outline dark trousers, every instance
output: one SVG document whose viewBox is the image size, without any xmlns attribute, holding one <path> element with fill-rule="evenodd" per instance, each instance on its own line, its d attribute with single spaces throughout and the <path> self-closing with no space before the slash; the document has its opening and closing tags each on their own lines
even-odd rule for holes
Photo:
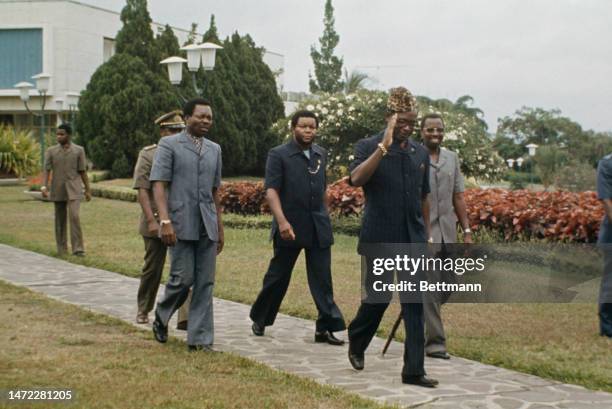
<svg viewBox="0 0 612 409">
<path fill-rule="evenodd" d="M 391 294 L 387 293 L 380 295 L 375 295 L 372 291 L 374 281 L 381 280 L 388 283 L 393 282 L 393 273 L 385 273 L 381 276 L 372 275 L 372 259 L 368 257 L 362 257 L 362 284 L 365 288 L 366 297 L 362 302 L 355 317 L 348 327 L 349 345 L 350 351 L 354 354 L 363 355 L 368 347 L 378 328 L 385 312 L 391 300 Z M 402 374 L 408 376 L 419 376 L 425 374 L 424 365 L 424 345 L 425 341 L 424 326 L 424 311 L 422 302 L 413 302 L 422 300 L 420 293 L 416 293 L 406 299 L 400 293 L 400 300 L 405 299 L 401 303 L 401 313 L 405 328 L 404 357 L 404 363 Z M 399 276 L 400 281 L 407 277 Z M 409 298 L 411 302 L 407 302 Z"/>
<path fill-rule="evenodd" d="M 424 365 L 424 331 L 423 304 L 419 303 L 401 303 L 401 312 L 405 328 L 404 357 L 404 366 L 401 373 L 408 376 L 425 374 Z M 351 352 L 359 355 L 363 354 L 369 345 L 379 326 L 385 311 L 389 304 L 372 304 L 362 303 L 355 317 L 348 328 L 349 341 Z"/>
<path fill-rule="evenodd" d="M 604 247 L 604 270 L 600 288 L 599 307 L 600 334 L 605 336 L 612 337 L 612 245 L 606 244 Z"/>
<path fill-rule="evenodd" d="M 333 298 L 333 292 L 331 272 L 331 247 L 323 248 L 314 247 L 305 249 L 308 284 L 318 312 L 318 318 L 316 322 L 316 331 L 340 331 L 346 328 L 343 316 Z M 273 324 L 289 285 L 292 272 L 296 261 L 302 249 L 274 246 L 274 255 L 270 262 L 268 270 L 264 276 L 262 289 L 251 309 L 250 318 L 261 326 L 269 326 Z"/>
</svg>

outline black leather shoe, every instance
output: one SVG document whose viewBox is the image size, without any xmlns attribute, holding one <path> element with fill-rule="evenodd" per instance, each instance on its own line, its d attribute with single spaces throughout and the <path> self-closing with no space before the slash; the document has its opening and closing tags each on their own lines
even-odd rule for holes
<svg viewBox="0 0 612 409">
<path fill-rule="evenodd" d="M 215 352 L 211 345 L 188 345 L 188 350 L 191 352 L 195 352 L 199 351 L 206 352 Z"/>
<path fill-rule="evenodd" d="M 423 375 L 419 376 L 408 376 L 402 375 L 402 384 L 409 384 L 424 387 L 431 388 L 435 388 L 439 383 L 437 380 L 429 378 Z"/>
<path fill-rule="evenodd" d="M 352 353 L 349 348 L 348 357 L 349 361 L 351 365 L 355 370 L 359 370 L 359 371 L 364 369 L 364 355 L 362 354 L 358 354 Z"/>
<path fill-rule="evenodd" d="M 182 330 L 186 331 L 188 327 L 188 321 L 186 320 L 184 321 L 180 321 L 182 322 L 177 323 L 176 329 L 178 330 Z"/>
<path fill-rule="evenodd" d="M 339 346 L 344 345 L 344 340 L 341 340 L 335 337 L 332 332 L 328 331 L 324 331 L 322 332 L 316 332 L 315 335 L 315 342 L 318 343 L 327 343 L 331 345 L 334 345 Z"/>
<path fill-rule="evenodd" d="M 163 325 L 156 313 L 155 319 L 152 326 L 153 333 L 156 340 L 161 343 L 166 343 L 168 338 L 168 330 L 167 326 Z"/>
<path fill-rule="evenodd" d="M 263 336 L 265 331 L 265 326 L 262 326 L 255 322 L 253 322 L 252 327 L 252 331 L 255 336 Z"/>
<path fill-rule="evenodd" d="M 438 351 L 434 352 L 425 354 L 429 357 L 438 359 L 442 359 L 447 360 L 451 358 L 451 356 L 445 351 Z"/>
</svg>

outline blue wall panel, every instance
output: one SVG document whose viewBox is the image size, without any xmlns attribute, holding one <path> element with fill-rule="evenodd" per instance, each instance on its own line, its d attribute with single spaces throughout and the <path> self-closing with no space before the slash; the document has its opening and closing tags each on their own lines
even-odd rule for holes
<svg viewBox="0 0 612 409">
<path fill-rule="evenodd" d="M 0 29 L 0 89 L 12 89 L 16 83 L 23 81 L 34 83 L 31 77 L 42 72 L 42 29 Z"/>
</svg>

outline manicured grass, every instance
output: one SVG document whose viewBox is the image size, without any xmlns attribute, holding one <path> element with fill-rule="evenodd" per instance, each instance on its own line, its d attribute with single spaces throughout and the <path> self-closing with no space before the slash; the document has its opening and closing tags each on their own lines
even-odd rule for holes
<svg viewBox="0 0 612 409">
<path fill-rule="evenodd" d="M 450 352 L 457 355 L 565 382 L 580 384 L 592 388 L 612 391 L 612 341 L 598 336 L 597 306 L 593 304 L 451 304 L 442 308 Z M 135 276 L 140 272 L 143 249 L 142 241 L 137 232 L 139 209 L 137 203 L 132 203 L 95 198 L 92 202 L 82 204 L 82 219 L 87 255 L 84 259 L 68 257 L 70 261 Z M 227 228 L 226 233 L 226 248 L 219 258 L 215 290 L 215 296 L 251 304 L 255 299 L 272 252 L 267 229 L 237 229 Z M 55 256 L 52 204 L 32 200 L 23 195 L 20 187 L 1 187 L 0 192 L 0 242 Z M 348 323 L 356 312 L 360 300 L 359 273 L 360 258 L 356 255 L 357 238 L 336 234 L 336 243 L 333 248 L 333 273 L 335 297 Z M 302 256 L 297 264 L 292 283 L 281 309 L 282 312 L 311 319 L 316 318 L 316 310 L 310 297 L 305 274 L 304 261 Z M 379 335 L 386 335 L 397 315 L 397 305 L 391 305 L 379 330 Z"/>
<path fill-rule="evenodd" d="M 28 290 L 0 282 L 0 389 L 23 389 L 36 388 L 71 389 L 76 397 L 70 408 L 286 408 L 387 408 L 376 403 L 328 386 L 281 372 L 229 353 L 190 353 L 183 342 L 172 338 L 167 344 L 161 345 L 151 339 L 150 332 L 138 329 L 116 319 L 85 311 L 74 306 L 51 300 Z M 43 402 L 30 407 L 62 408 L 67 404 Z M 26 407 L 10 404 L 6 407 Z"/>
</svg>

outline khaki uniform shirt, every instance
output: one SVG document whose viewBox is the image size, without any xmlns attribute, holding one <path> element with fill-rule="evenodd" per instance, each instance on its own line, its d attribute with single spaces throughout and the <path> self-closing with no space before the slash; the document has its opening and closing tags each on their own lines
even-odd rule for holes
<svg viewBox="0 0 612 409">
<path fill-rule="evenodd" d="M 465 190 L 463 176 L 460 169 L 460 162 L 457 154 L 441 147 L 437 163 L 432 161 L 430 163 L 430 193 L 429 197 L 430 201 L 430 213 L 431 235 L 435 243 L 455 243 L 457 234 L 457 219 L 453 204 L 453 197 L 455 193 L 463 192 Z"/>
<path fill-rule="evenodd" d="M 52 177 L 49 200 L 60 202 L 58 201 L 81 200 L 83 197 L 83 187 L 80 172 L 86 171 L 86 158 L 84 148 L 71 142 L 67 149 L 58 144 L 47 149 L 45 153 L 45 169 L 52 172 Z"/>
<path fill-rule="evenodd" d="M 153 195 L 152 185 L 149 179 L 155 153 L 157 149 L 157 145 L 154 144 L 146 147 L 141 150 L 138 157 L 134 172 L 133 181 L 133 189 L 146 189 L 148 192 L 152 210 L 156 219 L 159 223 L 159 217 Z M 139 228 L 139 233 L 145 237 L 157 237 L 157 234 L 151 234 L 148 230 L 148 224 L 145 217 L 144 212 L 141 212 Z"/>
</svg>

